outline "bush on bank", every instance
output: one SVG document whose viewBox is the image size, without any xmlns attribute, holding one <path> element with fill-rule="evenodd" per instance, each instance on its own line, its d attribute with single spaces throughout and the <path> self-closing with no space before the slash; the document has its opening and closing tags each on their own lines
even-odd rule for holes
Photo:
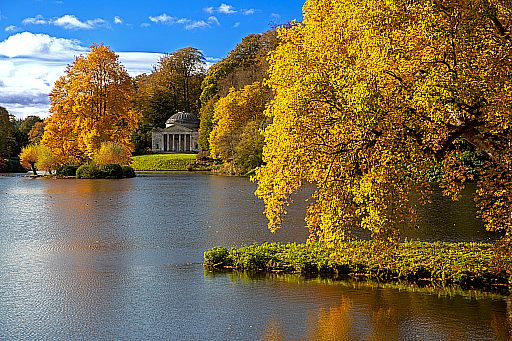
<svg viewBox="0 0 512 341">
<path fill-rule="evenodd" d="M 115 179 L 135 177 L 135 172 L 132 167 L 128 166 L 121 166 L 118 164 L 110 164 L 99 166 L 92 164 L 84 164 L 79 167 L 76 171 L 76 178 L 79 179 L 101 179 L 99 178 Z"/>
<path fill-rule="evenodd" d="M 466 288 L 477 288 L 509 292 L 512 282 L 512 257 L 510 252 L 500 252 L 497 257 L 495 245 L 491 244 L 408 241 L 394 244 L 385 244 L 374 241 L 356 241 L 345 243 L 341 249 L 326 249 L 317 244 L 292 244 L 268 243 L 229 249 L 218 246 L 204 253 L 204 267 L 210 270 L 221 269 L 331 275 L 355 277 L 364 277 L 387 281 L 400 280 L 439 285 L 454 284 Z"/>
</svg>

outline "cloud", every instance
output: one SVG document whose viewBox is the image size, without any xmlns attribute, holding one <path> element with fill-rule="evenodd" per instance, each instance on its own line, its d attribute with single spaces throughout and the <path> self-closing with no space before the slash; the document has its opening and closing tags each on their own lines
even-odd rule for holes
<svg viewBox="0 0 512 341">
<path fill-rule="evenodd" d="M 240 22 L 235 22 L 232 27 L 232 28 L 236 28 L 240 26 Z"/>
<path fill-rule="evenodd" d="M 226 4 L 222 3 L 217 10 L 219 13 L 226 14 L 232 14 L 237 13 L 233 6 Z"/>
<path fill-rule="evenodd" d="M 215 25 L 220 26 L 220 22 L 218 20 L 215 16 L 210 16 L 207 21 L 203 20 L 194 20 L 187 18 L 179 18 L 172 16 L 170 16 L 165 13 L 158 16 L 150 16 L 149 19 L 151 22 L 159 24 L 178 25 L 182 25 L 187 30 L 192 30 L 198 28 L 202 28 L 211 27 L 212 24 L 217 24 Z M 142 27 L 147 27 L 146 25 Z"/>
<path fill-rule="evenodd" d="M 49 21 L 45 19 L 44 18 L 42 15 L 38 15 L 35 17 L 30 18 L 26 18 L 21 22 L 25 25 L 29 24 L 38 25 L 45 25 L 49 24 Z"/>
<path fill-rule="evenodd" d="M 123 24 L 123 19 L 121 17 L 117 16 L 115 16 L 114 19 L 114 23 L 117 24 Z"/>
<path fill-rule="evenodd" d="M 220 23 L 217 17 L 213 16 L 211 16 L 208 18 L 208 22 L 212 24 L 217 24 L 215 25 L 220 26 Z"/>
<path fill-rule="evenodd" d="M 8 26 L 3 30 L 6 32 L 15 32 L 19 31 L 19 28 L 17 26 L 11 25 L 9 26 Z"/>
<path fill-rule="evenodd" d="M 71 58 L 87 50 L 81 46 L 77 40 L 51 37 L 51 36 L 44 34 L 35 34 L 28 32 L 23 32 L 12 35 L 0 43 L 0 56 L 3 56 L 11 58 L 16 57 L 30 56 L 45 59 L 67 59 Z"/>
<path fill-rule="evenodd" d="M 28 32 L 22 32 L 11 36 L 0 42 L 0 95 L 0 105 L 6 108 L 11 113 L 21 118 L 31 115 L 48 116 L 49 102 L 48 96 L 56 80 L 63 75 L 68 64 L 72 63 L 76 55 L 87 53 L 88 49 L 75 40 L 54 37 L 44 34 L 35 34 Z M 151 72 L 163 54 L 142 52 L 118 52 L 120 61 L 125 67 L 131 76 Z"/>
<path fill-rule="evenodd" d="M 177 18 L 170 16 L 165 13 L 155 17 L 150 15 L 149 20 L 155 23 L 174 23 Z"/>
<path fill-rule="evenodd" d="M 244 15 L 252 15 L 257 11 L 254 9 L 244 9 L 240 11 L 242 12 L 241 13 Z"/>
<path fill-rule="evenodd" d="M 35 17 L 26 18 L 21 22 L 25 25 L 51 25 L 60 27 L 71 30 L 76 30 L 81 29 L 88 30 L 93 29 L 98 27 L 107 26 L 107 22 L 103 19 L 99 18 L 82 21 L 73 15 L 67 14 L 61 17 L 56 17 L 52 19 L 45 19 L 42 15 L 38 15 Z"/>
<path fill-rule="evenodd" d="M 252 15 L 256 13 L 256 9 L 251 8 L 249 9 L 245 9 L 237 10 L 234 6 L 227 4 L 223 3 L 217 7 L 209 7 L 203 8 L 203 11 L 209 14 L 212 14 L 217 13 L 229 15 L 233 14 L 240 13 L 243 15 Z"/>
</svg>

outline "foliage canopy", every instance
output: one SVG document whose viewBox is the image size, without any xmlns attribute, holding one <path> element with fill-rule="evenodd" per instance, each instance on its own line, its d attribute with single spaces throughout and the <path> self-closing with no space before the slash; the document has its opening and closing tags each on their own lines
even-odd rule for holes
<svg viewBox="0 0 512 341">
<path fill-rule="evenodd" d="M 61 163 L 79 164 L 91 159 L 104 142 L 114 141 L 129 151 L 133 151 L 131 137 L 138 124 L 138 113 L 132 109 L 132 101 L 134 94 L 134 90 L 131 79 L 126 70 L 119 62 L 116 54 L 104 45 L 92 45 L 90 53 L 86 56 L 79 56 L 67 68 L 64 75 L 57 80 L 50 94 L 51 108 L 51 116 L 47 119 L 41 143 L 49 147 Z"/>
<path fill-rule="evenodd" d="M 442 164 L 442 185 L 445 194 L 456 200 L 465 181 L 474 179 L 461 161 L 461 144 L 465 143 L 485 155 L 485 163 L 481 166 L 475 200 L 488 230 L 512 231 L 512 174 L 511 170 L 512 152 L 512 39 L 508 29 L 512 24 L 512 3 L 508 1 L 482 0 L 447 1 L 373 0 L 314 0 L 304 4 L 304 21 L 279 30 L 280 44 L 270 58 L 270 84 L 276 96 L 267 112 L 274 122 L 265 131 L 264 167 L 257 173 L 258 185 L 257 194 L 264 199 L 270 229 L 280 227 L 289 195 L 307 182 L 315 185 L 314 201 L 308 208 L 306 219 L 312 238 L 334 245 L 346 238 L 354 225 L 369 230 L 377 237 L 392 238 L 397 237 L 397 227 L 402 224 L 415 224 L 417 205 L 428 200 L 432 187 L 426 175 L 436 165 Z"/>
</svg>

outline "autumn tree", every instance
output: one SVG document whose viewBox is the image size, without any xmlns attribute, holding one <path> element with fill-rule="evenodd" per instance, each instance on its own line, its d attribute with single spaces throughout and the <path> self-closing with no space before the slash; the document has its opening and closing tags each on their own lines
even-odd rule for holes
<svg viewBox="0 0 512 341">
<path fill-rule="evenodd" d="M 219 158 L 225 163 L 232 168 L 232 173 L 244 173 L 260 165 L 261 161 L 262 138 L 260 131 L 264 126 L 266 119 L 263 113 L 270 94 L 266 88 L 258 81 L 237 91 L 233 88 L 228 95 L 218 100 L 214 109 L 213 128 L 209 141 L 212 156 Z"/>
<path fill-rule="evenodd" d="M 115 142 L 110 141 L 102 144 L 99 150 L 94 157 L 94 163 L 97 165 L 118 164 L 122 165 L 131 163 L 131 153 L 125 148 L 121 145 Z"/>
<path fill-rule="evenodd" d="M 92 45 L 89 55 L 77 57 L 74 62 L 67 67 L 65 74 L 57 80 L 50 94 L 51 108 L 51 116 L 47 119 L 43 137 L 41 143 L 49 147 L 61 163 L 82 163 L 91 159 L 104 142 L 114 141 L 128 150 L 133 151 L 131 136 L 137 127 L 139 117 L 137 112 L 132 109 L 132 101 L 134 94 L 132 81 L 125 68 L 119 63 L 117 55 L 104 45 Z"/>
<path fill-rule="evenodd" d="M 205 58 L 199 50 L 191 47 L 187 47 L 162 57 L 152 73 L 148 75 L 143 75 L 136 77 L 136 89 L 135 105 L 142 115 L 141 124 L 137 134 L 139 149 L 150 148 L 151 138 L 150 131 L 156 127 L 164 127 L 167 119 L 173 114 L 180 111 L 193 113 L 198 115 L 200 107 L 199 97 L 201 92 L 201 84 L 206 73 Z"/>
<path fill-rule="evenodd" d="M 466 180 L 477 180 L 476 202 L 488 230 L 512 232 L 512 171 L 512 90 L 512 39 L 508 29 L 512 24 L 512 3 L 484 0 L 445 1 L 315 0 L 304 4 L 304 22 L 279 31 L 280 44 L 270 58 L 270 84 L 276 96 L 267 113 L 274 121 L 265 131 L 264 167 L 258 172 L 258 195 L 264 199 L 270 229 L 279 228 L 290 195 L 306 182 L 317 186 L 306 219 L 312 238 L 334 245 L 347 237 L 352 227 L 360 227 L 371 231 L 376 237 L 393 238 L 397 236 L 397 227 L 402 224 L 415 224 L 417 204 L 426 202 L 433 189 L 425 175 L 436 165 L 442 165 L 441 186 L 446 194 L 456 200 Z M 478 179 L 473 178 L 461 161 L 461 144 L 466 144 L 486 156 Z"/>
<path fill-rule="evenodd" d="M 36 145 L 30 145 L 25 147 L 21 150 L 20 157 L 20 162 L 23 167 L 28 170 L 32 170 L 34 176 L 37 176 L 37 171 L 36 164 L 38 160 L 38 146 Z"/>
<path fill-rule="evenodd" d="M 277 46 L 276 30 L 271 30 L 261 34 L 252 34 L 246 37 L 223 59 L 210 67 L 202 84 L 201 101 L 202 105 L 200 115 L 199 144 L 203 150 L 210 150 L 209 139 L 214 126 L 213 108 L 215 104 L 219 99 L 228 95 L 232 88 L 236 90 L 241 90 L 244 86 L 252 84 L 255 82 L 261 82 L 266 78 L 268 65 L 267 60 L 267 54 Z"/>
</svg>

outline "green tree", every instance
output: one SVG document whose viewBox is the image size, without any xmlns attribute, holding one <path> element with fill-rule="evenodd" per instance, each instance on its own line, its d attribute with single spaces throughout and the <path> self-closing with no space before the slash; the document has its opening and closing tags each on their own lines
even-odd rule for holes
<svg viewBox="0 0 512 341">
<path fill-rule="evenodd" d="M 140 127 L 137 133 L 138 147 L 140 151 L 151 147 L 151 130 L 156 127 L 164 127 L 167 119 L 174 113 L 181 111 L 198 114 L 200 107 L 199 97 L 201 92 L 201 84 L 206 73 L 204 57 L 200 51 L 191 47 L 187 47 L 174 52 L 161 58 L 158 65 L 151 74 L 138 76 L 136 80 L 136 89 L 135 105 L 142 115 Z"/>
<path fill-rule="evenodd" d="M 459 140 L 464 140 L 487 158 L 478 178 L 476 201 L 488 230 L 512 232 L 512 180 L 512 133 L 510 124 L 512 115 L 512 61 L 506 57 L 512 52 L 512 40 L 507 28 L 512 26 L 512 3 L 483 0 L 442 2 L 431 0 L 416 2 L 401 0 L 382 1 L 316 0 L 304 4 L 304 22 L 279 30 L 280 44 L 272 55 L 269 82 L 276 96 L 267 112 L 274 122 L 265 131 L 264 166 L 258 173 L 258 195 L 264 199 L 271 230 L 280 227 L 289 195 L 305 183 L 313 183 L 317 188 L 307 212 L 306 220 L 313 238 L 333 245 L 347 237 L 352 227 L 358 226 L 371 231 L 376 237 L 395 238 L 400 224 L 415 224 L 417 203 L 412 199 L 412 191 L 419 197 L 421 203 L 427 201 L 432 191 L 427 175 L 435 165 L 441 164 L 443 169 L 441 184 L 445 193 L 456 200 L 465 181 L 474 179 L 463 163 Z"/>
<path fill-rule="evenodd" d="M 18 145 L 16 137 L 15 119 L 14 116 L 10 115 L 6 109 L 0 106 L 0 157 L 7 157 L 16 156 L 17 152 Z"/>
</svg>

